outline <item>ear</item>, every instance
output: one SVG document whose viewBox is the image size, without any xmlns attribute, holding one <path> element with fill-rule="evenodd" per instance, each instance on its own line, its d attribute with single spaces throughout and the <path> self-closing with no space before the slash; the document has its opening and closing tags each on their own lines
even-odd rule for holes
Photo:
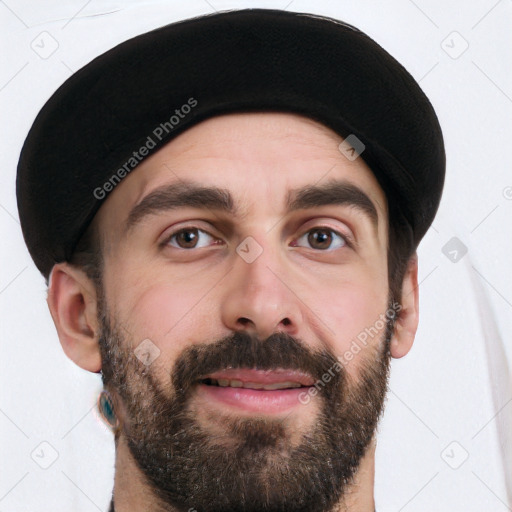
<svg viewBox="0 0 512 512">
<path fill-rule="evenodd" d="M 418 261 L 417 254 L 415 253 L 410 259 L 408 265 L 402 284 L 402 294 L 399 315 L 396 321 L 390 348 L 392 357 L 396 358 L 400 358 L 406 355 L 412 347 L 419 321 L 419 299 L 418 276 Z"/>
<path fill-rule="evenodd" d="M 93 283 L 82 270 L 76 268 L 67 263 L 59 263 L 54 266 L 50 275 L 47 300 L 51 315 L 55 324 L 62 347 L 67 356 L 80 367 L 85 370 L 96 373 L 101 371 L 101 357 L 98 340 L 97 300 L 95 287 Z"/>
</svg>

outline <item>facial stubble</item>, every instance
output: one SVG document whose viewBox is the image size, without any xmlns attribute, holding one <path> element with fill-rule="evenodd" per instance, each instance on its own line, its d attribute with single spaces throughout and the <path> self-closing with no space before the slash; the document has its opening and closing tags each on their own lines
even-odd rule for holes
<svg viewBox="0 0 512 512">
<path fill-rule="evenodd" d="M 122 400 L 126 416 L 115 438 L 123 436 L 133 458 L 163 510 L 209 512 L 330 512 L 341 502 L 373 437 L 383 410 L 389 375 L 389 344 L 393 329 L 393 320 L 388 318 L 383 339 L 363 347 L 356 381 L 334 354 L 327 350 L 312 351 L 305 343 L 280 331 L 262 341 L 244 330 L 215 342 L 188 346 L 177 359 L 165 383 L 155 377 L 156 364 L 145 366 L 132 351 L 138 345 L 122 333 L 117 321 L 111 327 L 105 307 L 100 316 L 101 330 L 102 376 L 105 387 Z M 286 368 L 310 373 L 316 381 L 317 395 L 309 398 L 320 401 L 313 428 L 299 434 L 300 442 L 291 442 L 293 421 L 259 416 L 225 416 L 211 417 L 217 429 L 222 428 L 224 435 L 213 434 L 211 428 L 202 424 L 194 410 L 195 390 L 202 376 L 230 367 L 265 369 Z"/>
</svg>

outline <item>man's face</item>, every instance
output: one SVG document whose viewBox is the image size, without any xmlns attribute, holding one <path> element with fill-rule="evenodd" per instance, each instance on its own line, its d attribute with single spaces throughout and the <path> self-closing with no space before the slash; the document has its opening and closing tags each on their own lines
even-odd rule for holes
<svg viewBox="0 0 512 512">
<path fill-rule="evenodd" d="M 199 511 L 248 510 L 326 511 L 339 502 L 371 440 L 382 408 L 388 378 L 390 322 L 385 322 L 390 300 L 387 267 L 387 210 L 385 197 L 375 178 L 361 158 L 351 161 L 337 149 L 342 138 L 318 123 L 293 114 L 261 113 L 218 116 L 189 129 L 148 159 L 116 187 L 96 216 L 104 242 L 103 306 L 100 312 L 104 381 L 114 396 L 121 425 L 120 438 L 162 503 Z"/>
</svg>

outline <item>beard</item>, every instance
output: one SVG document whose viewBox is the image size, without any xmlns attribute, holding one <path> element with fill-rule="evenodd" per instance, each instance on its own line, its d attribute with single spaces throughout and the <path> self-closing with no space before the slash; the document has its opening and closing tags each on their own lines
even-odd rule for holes
<svg viewBox="0 0 512 512">
<path fill-rule="evenodd" d="M 161 510 L 205 512 L 331 512 L 342 501 L 372 440 L 383 409 L 388 384 L 390 357 L 389 344 L 393 330 L 394 318 L 386 317 L 386 329 L 381 339 L 361 349 L 356 379 L 349 374 L 333 353 L 325 349 L 314 351 L 299 339 L 282 332 L 274 333 L 263 341 L 243 330 L 215 342 L 193 345 L 182 351 L 170 370 L 165 370 L 165 379 L 157 379 L 155 373 L 156 363 L 146 367 L 133 353 L 135 346 L 129 335 L 124 337 L 116 320 L 110 326 L 105 306 L 100 315 L 100 344 L 102 355 L 102 378 L 105 386 L 122 404 L 125 414 L 115 434 L 116 444 L 122 435 L 136 464 L 145 478 L 145 483 L 161 506 Z M 227 368 L 289 369 L 309 373 L 315 380 L 316 395 L 311 401 L 316 401 L 317 411 L 311 428 L 301 432 L 289 417 L 210 415 L 211 424 L 215 424 L 216 432 L 200 421 L 194 407 L 195 390 L 203 376 Z M 294 412 L 301 416 L 300 407 L 294 407 Z"/>
</svg>

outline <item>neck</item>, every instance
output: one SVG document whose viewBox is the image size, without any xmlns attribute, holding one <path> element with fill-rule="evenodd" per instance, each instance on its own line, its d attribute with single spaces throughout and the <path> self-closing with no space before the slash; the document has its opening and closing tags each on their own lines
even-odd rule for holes
<svg viewBox="0 0 512 512">
<path fill-rule="evenodd" d="M 127 446 L 123 435 L 121 433 L 116 448 L 115 473 L 113 495 L 110 512 L 177 512 L 176 508 L 171 508 L 166 504 L 162 504 L 155 496 L 142 473 L 136 464 Z M 375 452 L 376 444 L 375 438 L 368 448 L 361 462 L 352 484 L 346 490 L 343 500 L 333 510 L 325 512 L 374 512 L 375 508 L 374 495 Z"/>
</svg>

